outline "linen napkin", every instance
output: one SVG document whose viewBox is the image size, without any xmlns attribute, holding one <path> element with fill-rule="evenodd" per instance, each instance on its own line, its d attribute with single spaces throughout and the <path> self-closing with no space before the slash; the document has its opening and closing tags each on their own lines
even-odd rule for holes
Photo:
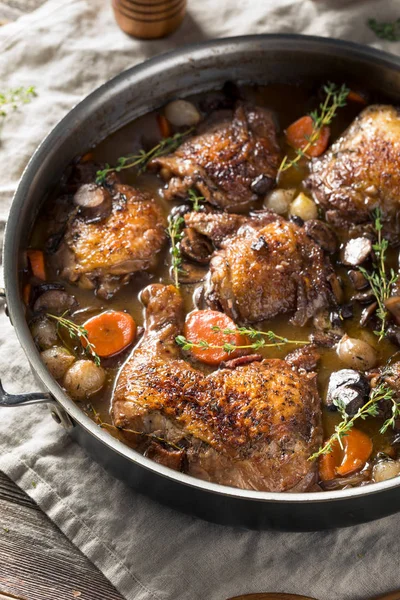
<svg viewBox="0 0 400 600">
<path fill-rule="evenodd" d="M 214 525 L 183 515 L 164 507 L 133 491 L 112 477 L 86 455 L 51 418 L 46 407 L 32 407 L 0 410 L 0 468 L 28 493 L 72 541 L 91 559 L 127 600 L 222 600 L 238 594 L 262 591 L 283 591 L 314 596 L 322 600 L 359 600 L 400 587 L 400 576 L 398 567 L 400 517 L 396 515 L 373 523 L 342 530 L 310 533 L 254 532 Z M 0 88 L 36 85 L 39 96 L 21 111 L 12 113 L 5 122 L 0 135 L 0 220 L 3 227 L 17 182 L 36 145 L 69 109 L 97 86 L 124 69 L 149 57 L 189 42 L 231 35 L 272 32 L 293 32 L 338 37 L 373 45 L 400 54 L 400 44 L 379 41 L 365 23 L 368 18 L 389 21 L 400 17 L 399 3 L 395 0 L 314 0 L 189 0 L 188 13 L 181 29 L 165 40 L 143 42 L 128 37 L 116 27 L 108 0 L 50 0 L 38 10 L 0 29 Z M 33 391 L 35 386 L 27 361 L 5 316 L 1 315 L 0 372 L 8 391 Z"/>
</svg>

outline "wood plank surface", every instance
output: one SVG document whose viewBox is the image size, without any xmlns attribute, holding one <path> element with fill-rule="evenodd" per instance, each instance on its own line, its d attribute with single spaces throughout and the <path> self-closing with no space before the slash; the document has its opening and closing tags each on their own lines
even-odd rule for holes
<svg viewBox="0 0 400 600">
<path fill-rule="evenodd" d="M 121 596 L 109 582 L 80 551 L 76 549 L 62 533 L 42 512 L 33 501 L 4 475 L 0 471 L 0 600 L 92 600 L 122 600 Z"/>
</svg>

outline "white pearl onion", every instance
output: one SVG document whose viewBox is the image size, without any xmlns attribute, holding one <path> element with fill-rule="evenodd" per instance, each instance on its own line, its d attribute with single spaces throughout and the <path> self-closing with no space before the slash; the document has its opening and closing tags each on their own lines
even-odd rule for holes
<svg viewBox="0 0 400 600">
<path fill-rule="evenodd" d="M 290 204 L 293 199 L 295 193 L 295 189 L 276 189 L 268 194 L 264 202 L 265 208 L 269 209 L 280 215 L 287 213 Z"/>
<path fill-rule="evenodd" d="M 354 369 L 364 371 L 374 367 L 377 361 L 377 357 L 375 349 L 369 344 L 361 339 L 351 338 L 346 334 L 340 340 L 337 347 L 337 354 L 341 361 L 347 366 Z"/>
<path fill-rule="evenodd" d="M 89 360 L 78 360 L 67 371 L 63 382 L 67 392 L 73 399 L 83 399 L 94 394 L 102 388 L 105 382 L 105 373 L 103 369 L 95 365 L 93 361 Z"/>
<path fill-rule="evenodd" d="M 400 475 L 400 461 L 388 460 L 384 460 L 377 463 L 373 468 L 372 475 L 373 481 L 378 482 L 384 481 L 396 477 Z"/>
<path fill-rule="evenodd" d="M 306 195 L 302 191 L 293 201 L 290 206 L 290 215 L 300 217 L 304 221 L 318 218 L 318 212 L 317 207 L 313 200 Z"/>
<path fill-rule="evenodd" d="M 164 110 L 165 116 L 171 124 L 178 127 L 181 126 L 191 126 L 195 125 L 199 122 L 201 117 L 199 112 L 195 106 L 192 103 L 185 100 L 174 100 L 167 105 Z"/>
</svg>

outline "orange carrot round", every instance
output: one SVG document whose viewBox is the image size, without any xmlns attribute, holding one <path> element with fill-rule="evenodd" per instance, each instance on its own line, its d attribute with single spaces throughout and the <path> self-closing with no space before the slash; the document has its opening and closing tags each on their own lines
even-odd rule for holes
<svg viewBox="0 0 400 600">
<path fill-rule="evenodd" d="M 29 249 L 27 252 L 28 259 L 30 263 L 31 269 L 34 276 L 42 280 L 46 280 L 46 275 L 44 255 L 43 251 L 33 249 Z"/>
<path fill-rule="evenodd" d="M 237 327 L 233 320 L 223 313 L 211 310 L 199 310 L 192 312 L 187 316 L 184 329 L 184 335 L 188 341 L 198 345 L 202 341 L 207 342 L 210 347 L 206 348 L 193 347 L 190 351 L 193 357 L 202 362 L 209 365 L 217 365 L 223 361 L 238 356 L 238 352 L 235 350 L 231 353 L 226 352 L 223 348 L 213 346 L 222 346 L 227 343 L 238 346 L 248 344 L 248 339 L 244 336 L 236 332 Z M 224 333 L 224 330 L 229 330 L 234 333 Z"/>
<path fill-rule="evenodd" d="M 336 439 L 332 446 L 332 452 L 320 456 L 319 461 L 319 471 L 321 480 L 325 481 L 333 479 L 337 476 L 344 477 L 363 468 L 371 455 L 373 448 L 372 441 L 368 435 L 361 431 L 353 428 L 341 440 L 343 449 Z"/>
<path fill-rule="evenodd" d="M 364 105 L 368 104 L 367 103 L 366 99 L 360 94 L 352 90 L 350 90 L 348 94 L 347 99 L 348 101 L 358 103 Z"/>
<path fill-rule="evenodd" d="M 160 131 L 163 138 L 167 138 L 171 136 L 171 127 L 169 122 L 165 116 L 163 115 L 158 114 L 157 116 L 157 120 Z"/>
<path fill-rule="evenodd" d="M 296 149 L 304 150 L 305 154 L 310 157 L 315 157 L 321 155 L 326 149 L 328 145 L 330 134 L 330 128 L 327 126 L 322 127 L 315 142 L 305 150 L 314 131 L 314 123 L 312 118 L 308 115 L 302 117 L 290 125 L 285 132 L 287 143 L 291 146 Z"/>
<path fill-rule="evenodd" d="M 83 325 L 87 332 L 87 337 L 90 343 L 93 344 L 95 352 L 101 357 L 107 357 L 115 355 L 128 347 L 133 342 L 136 332 L 136 326 L 135 322 L 131 316 L 124 312 L 109 310 L 93 317 L 84 323 Z M 87 344 L 82 340 L 84 346 Z"/>
</svg>

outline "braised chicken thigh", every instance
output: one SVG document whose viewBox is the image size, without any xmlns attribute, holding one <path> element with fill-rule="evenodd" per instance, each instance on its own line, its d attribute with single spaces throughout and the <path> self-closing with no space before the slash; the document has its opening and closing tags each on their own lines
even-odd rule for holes
<svg viewBox="0 0 400 600">
<path fill-rule="evenodd" d="M 107 196 L 103 202 L 108 204 L 106 214 L 97 219 L 87 214 L 92 208 L 73 212 L 67 222 L 62 241 L 52 260 L 58 268 L 62 278 L 86 288 L 96 289 L 99 296 L 110 298 L 135 272 L 147 270 L 152 267 L 157 259 L 157 254 L 166 240 L 165 229 L 166 223 L 160 208 L 149 194 L 129 186 L 117 183 L 109 190 L 99 187 L 91 192 Z M 82 190 L 87 184 L 79 188 L 75 195 L 82 193 L 90 193 L 90 190 Z"/>
<path fill-rule="evenodd" d="M 271 112 L 267 109 L 239 103 L 231 115 L 211 124 L 206 122 L 199 130 L 197 135 L 187 140 L 172 154 L 154 159 L 151 164 L 160 169 L 162 174 L 169 180 L 163 195 L 170 200 L 186 196 L 189 188 L 196 188 L 212 205 L 226 209 L 237 209 L 248 204 L 267 192 L 274 184 L 280 160 L 280 151 L 276 134 L 276 129 Z"/>
<path fill-rule="evenodd" d="M 333 270 L 323 251 L 307 234 L 303 227 L 288 221 L 269 211 L 260 211 L 247 217 L 241 215 L 193 212 L 185 215 L 185 222 L 188 227 L 212 239 L 219 249 L 213 254 L 205 287 L 206 302 L 210 307 L 224 312 L 240 323 L 253 323 L 272 318 L 278 314 L 293 313 L 292 322 L 303 326 L 309 319 L 335 301 L 330 283 L 335 277 Z"/>
<path fill-rule="evenodd" d="M 374 105 L 364 109 L 336 143 L 320 158 L 314 159 L 311 164 L 311 173 L 306 184 L 311 188 L 314 197 L 326 210 L 326 219 L 339 225 L 344 221 L 350 223 L 361 223 L 369 220 L 372 210 L 379 207 L 389 222 L 388 230 L 399 229 L 398 215 L 400 192 L 400 111 L 392 106 Z"/>
<path fill-rule="evenodd" d="M 206 376 L 186 361 L 174 338 L 182 332 L 184 317 L 182 298 L 173 286 L 154 284 L 143 290 L 142 300 L 146 308 L 146 321 L 144 338 L 124 367 L 117 382 L 112 404 L 112 415 L 115 426 L 155 435 L 174 447 L 169 452 L 161 447 L 157 450 L 151 445 L 151 456 L 162 463 L 180 468 L 184 460 L 188 474 L 210 481 L 242 488 L 275 491 L 305 491 L 315 482 L 316 464 L 307 459 L 322 441 L 320 403 L 316 385 L 316 374 L 300 371 L 279 359 L 265 360 L 230 369 L 222 368 Z M 182 450 L 177 452 L 176 445 L 181 444 Z"/>
</svg>

